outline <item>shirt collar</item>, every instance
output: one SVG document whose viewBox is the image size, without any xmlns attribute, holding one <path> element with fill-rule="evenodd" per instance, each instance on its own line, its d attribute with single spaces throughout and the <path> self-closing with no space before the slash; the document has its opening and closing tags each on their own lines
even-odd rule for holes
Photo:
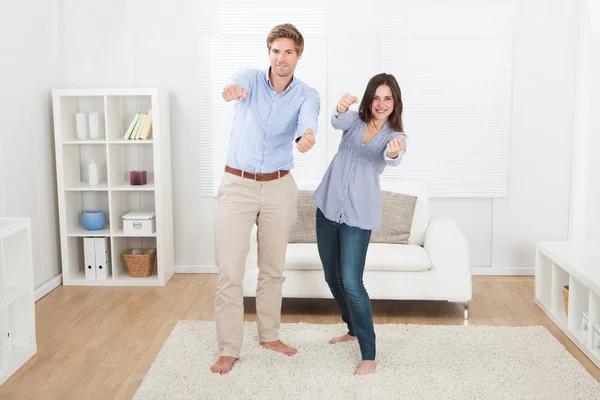
<svg viewBox="0 0 600 400">
<path fill-rule="evenodd" d="M 287 87 L 285 91 L 289 91 L 291 89 L 299 82 L 295 75 L 294 74 L 292 80 L 290 83 Z M 270 87 L 273 89 L 274 89 L 271 84 L 269 77 L 271 69 L 271 67 L 269 67 L 265 72 L 265 79 L 269 86 Z"/>
</svg>

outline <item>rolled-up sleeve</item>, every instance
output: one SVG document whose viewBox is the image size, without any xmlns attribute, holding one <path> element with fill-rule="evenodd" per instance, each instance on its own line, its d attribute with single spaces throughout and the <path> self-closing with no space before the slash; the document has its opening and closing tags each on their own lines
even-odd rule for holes
<svg viewBox="0 0 600 400">
<path fill-rule="evenodd" d="M 317 90 L 311 89 L 302 104 L 299 111 L 297 124 L 296 141 L 303 136 L 305 130 L 309 128 L 313 129 L 313 133 L 316 137 L 318 130 L 318 118 L 320 110 L 320 98 Z"/>
<path fill-rule="evenodd" d="M 346 131 L 351 127 L 354 122 L 359 116 L 358 112 L 349 110 L 343 113 L 337 112 L 337 105 L 332 115 L 331 122 L 333 128 L 341 130 Z"/>
<path fill-rule="evenodd" d="M 225 84 L 224 88 L 233 84 L 238 84 L 239 86 L 247 91 L 250 91 L 251 83 L 256 73 L 254 69 L 250 68 L 244 68 L 237 71 Z"/>
</svg>

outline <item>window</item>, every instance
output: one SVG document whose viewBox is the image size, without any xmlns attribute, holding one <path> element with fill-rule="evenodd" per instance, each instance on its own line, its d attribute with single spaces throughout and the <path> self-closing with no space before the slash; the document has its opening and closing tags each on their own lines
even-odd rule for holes
<svg viewBox="0 0 600 400">
<path fill-rule="evenodd" d="M 513 0 L 383 0 L 382 70 L 395 75 L 401 87 L 404 105 L 404 125 L 408 138 L 407 152 L 400 168 L 387 168 L 381 180 L 393 181 L 397 179 L 426 182 L 431 196 L 448 197 L 499 197 L 507 195 L 509 136 L 510 128 Z"/>
</svg>

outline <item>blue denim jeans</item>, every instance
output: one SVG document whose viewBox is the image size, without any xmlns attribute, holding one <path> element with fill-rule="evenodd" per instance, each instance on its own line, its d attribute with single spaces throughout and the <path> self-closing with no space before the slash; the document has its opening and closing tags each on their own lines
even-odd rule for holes
<svg viewBox="0 0 600 400">
<path fill-rule="evenodd" d="M 365 230 L 329 220 L 324 216 L 321 210 L 317 208 L 316 223 L 316 231 L 318 250 L 323 266 L 325 279 L 340 309 L 342 319 L 347 325 L 349 334 L 357 337 L 363 360 L 375 360 L 376 350 L 374 327 L 370 300 L 363 283 L 363 275 L 367 250 L 371 234 L 371 230 Z"/>
</svg>

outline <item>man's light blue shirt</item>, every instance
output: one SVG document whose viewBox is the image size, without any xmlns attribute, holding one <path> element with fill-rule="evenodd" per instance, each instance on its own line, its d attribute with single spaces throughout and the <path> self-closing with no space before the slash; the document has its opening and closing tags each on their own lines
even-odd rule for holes
<svg viewBox="0 0 600 400">
<path fill-rule="evenodd" d="M 239 70 L 225 85 L 237 84 L 248 92 L 246 99 L 237 102 L 234 109 L 234 116 L 227 163 L 230 167 L 253 173 L 267 173 L 279 170 L 291 170 L 293 166 L 293 146 L 307 128 L 311 128 L 317 134 L 320 99 L 317 91 L 295 77 L 285 90 L 277 95 L 269 80 L 269 70 L 247 69 Z"/>
</svg>

